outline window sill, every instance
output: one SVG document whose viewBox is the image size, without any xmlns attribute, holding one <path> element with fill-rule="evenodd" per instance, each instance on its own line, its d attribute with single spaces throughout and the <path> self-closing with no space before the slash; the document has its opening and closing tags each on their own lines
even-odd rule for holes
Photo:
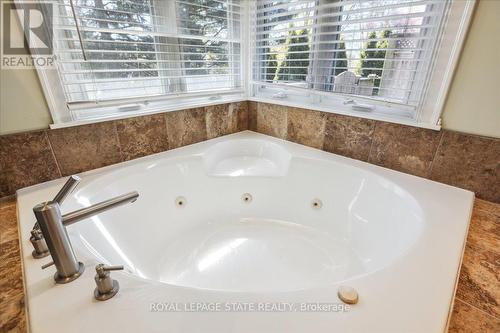
<svg viewBox="0 0 500 333">
<path fill-rule="evenodd" d="M 216 99 L 211 99 L 208 97 L 186 99 L 184 103 L 177 100 L 158 101 L 150 103 L 148 106 L 143 108 L 139 111 L 118 111 L 118 107 L 109 107 L 109 113 L 104 115 L 86 116 L 80 116 L 79 119 L 49 125 L 51 129 L 55 129 L 71 127 L 103 122 L 115 120 L 131 118 L 176 111 L 208 106 L 228 103 L 232 103 L 246 101 L 247 99 L 243 93 L 238 95 L 222 96 Z M 102 113 L 102 107 L 96 107 L 83 110 L 74 110 L 71 112 L 87 113 L 93 114 Z"/>
<path fill-rule="evenodd" d="M 284 100 L 272 98 L 260 97 L 231 96 L 213 100 L 206 99 L 204 102 L 196 103 L 190 103 L 178 104 L 166 103 L 144 110 L 137 112 L 126 112 L 119 114 L 115 113 L 97 118 L 76 120 L 50 125 L 50 129 L 55 129 L 71 127 L 116 120 L 170 112 L 188 109 L 192 108 L 203 107 L 220 104 L 248 101 L 260 102 L 285 106 L 302 108 L 329 113 L 382 121 L 410 126 L 435 130 L 440 130 L 442 126 L 424 123 L 420 123 L 414 120 L 402 118 L 396 118 L 368 112 L 358 111 L 347 111 L 343 109 L 330 106 L 317 105 Z"/>
<path fill-rule="evenodd" d="M 303 103 L 295 101 L 288 101 L 280 99 L 256 96 L 247 98 L 250 101 L 260 102 L 279 105 L 307 109 L 329 113 L 344 115 L 354 117 L 369 119 L 410 126 L 435 130 L 440 130 L 442 126 L 427 123 L 419 122 L 416 120 L 404 117 L 386 116 L 368 111 L 348 111 L 346 107 L 338 107 L 330 105 L 324 105 L 307 103 Z"/>
</svg>

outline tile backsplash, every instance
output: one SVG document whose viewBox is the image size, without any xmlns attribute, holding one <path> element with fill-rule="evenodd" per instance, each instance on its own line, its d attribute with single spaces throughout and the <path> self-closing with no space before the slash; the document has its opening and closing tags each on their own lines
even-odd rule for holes
<svg viewBox="0 0 500 333">
<path fill-rule="evenodd" d="M 17 189 L 65 176 L 113 164 L 151 154 L 195 143 L 219 136 L 241 131 L 248 128 L 247 102 L 239 102 L 178 111 L 103 122 L 86 125 L 50 130 L 45 130 L 0 136 L 0 197 L 12 195 Z"/>
<path fill-rule="evenodd" d="M 374 164 L 470 190 L 475 192 L 477 197 L 490 201 L 500 203 L 500 139 L 472 135 L 444 130 L 439 131 L 323 112 L 258 102 L 249 102 L 249 129 L 337 154 L 365 161 Z"/>
<path fill-rule="evenodd" d="M 47 130 L 0 136 L 0 197 L 12 195 L 17 189 L 38 183 L 202 141 L 247 129 L 374 164 L 474 191 L 479 198 L 500 203 L 500 139 L 483 137 L 444 130 L 438 131 L 336 114 L 258 102 L 238 102 L 190 109 L 53 130 Z"/>
</svg>

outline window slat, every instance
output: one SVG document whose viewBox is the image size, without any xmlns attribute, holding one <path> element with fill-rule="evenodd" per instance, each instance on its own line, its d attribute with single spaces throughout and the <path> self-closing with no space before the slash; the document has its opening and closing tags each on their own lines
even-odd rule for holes
<svg viewBox="0 0 500 333">
<path fill-rule="evenodd" d="M 92 84 L 104 83 L 125 82 L 132 80 L 133 81 L 138 81 L 154 79 L 164 79 L 187 78 L 210 78 L 215 76 L 220 77 L 226 77 L 239 76 L 239 74 L 211 74 L 207 75 L 193 75 L 161 76 L 137 77 L 128 77 L 120 79 L 100 79 L 84 80 L 67 82 L 66 84 L 69 85 Z"/>
<path fill-rule="evenodd" d="M 337 2 L 333 5 L 318 5 L 314 6 L 314 11 L 318 12 L 315 16 L 316 19 L 330 18 L 367 12 L 375 13 L 376 12 L 383 12 L 389 9 L 406 8 L 413 8 L 421 6 L 438 5 L 442 0 L 433 1 L 425 0 L 420 1 L 404 2 L 403 1 L 392 3 L 394 4 L 384 4 L 384 1 L 379 2 L 380 6 L 376 6 L 377 1 L 367 2 L 368 1 L 363 2 L 364 6 L 363 8 L 351 10 L 338 10 L 349 5 L 344 2 Z M 270 20 L 270 16 L 260 15 L 257 14 L 257 22 L 271 22 L 271 20 L 277 20 L 302 13 L 305 9 L 298 9 L 294 10 L 289 10 L 279 14 L 272 15 Z M 371 5 L 375 4 L 375 6 L 366 6 L 367 4 Z M 335 11 L 329 10 L 331 9 L 338 9 Z"/>
</svg>

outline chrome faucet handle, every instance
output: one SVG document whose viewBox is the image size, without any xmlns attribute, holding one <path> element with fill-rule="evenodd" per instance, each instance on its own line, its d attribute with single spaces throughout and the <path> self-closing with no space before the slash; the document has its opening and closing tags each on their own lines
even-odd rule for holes
<svg viewBox="0 0 500 333">
<path fill-rule="evenodd" d="M 66 182 L 56 195 L 52 201 L 58 203 L 60 206 L 66 198 L 77 186 L 80 183 L 81 179 L 79 176 L 73 175 L 71 176 L 70 176 Z M 40 227 L 38 221 L 34 224 L 33 230 L 40 230 Z"/>
<path fill-rule="evenodd" d="M 36 221 L 31 231 L 30 241 L 35 249 L 32 252 L 32 256 L 36 259 L 44 258 L 49 254 L 49 250 L 47 246 L 46 242 L 40 228 L 38 221 Z M 70 193 L 74 190 L 81 180 L 81 178 L 75 175 L 71 175 L 66 182 L 54 198 L 53 201 L 60 205 Z"/>
<path fill-rule="evenodd" d="M 115 266 L 107 266 L 103 264 L 98 264 L 95 268 L 96 272 L 95 281 L 97 286 L 94 291 L 94 296 L 96 300 L 103 301 L 107 300 L 113 297 L 119 290 L 119 284 L 117 280 L 111 279 L 110 275 L 110 271 L 123 270 L 124 266 L 123 265 Z"/>
<path fill-rule="evenodd" d="M 60 206 L 66 198 L 77 186 L 80 183 L 81 179 L 79 176 L 73 175 L 71 176 L 70 176 L 66 182 L 54 198 L 52 201 L 57 202 Z"/>
<path fill-rule="evenodd" d="M 123 270 L 124 268 L 124 266 L 123 265 L 111 266 L 107 266 L 103 264 L 99 264 L 95 267 L 97 275 L 100 277 L 106 277 L 106 272 L 119 270 Z"/>
</svg>

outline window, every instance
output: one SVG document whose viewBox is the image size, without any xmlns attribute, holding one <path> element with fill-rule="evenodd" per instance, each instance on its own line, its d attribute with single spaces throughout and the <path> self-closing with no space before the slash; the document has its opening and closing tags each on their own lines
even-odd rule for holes
<svg viewBox="0 0 500 333">
<path fill-rule="evenodd" d="M 457 29 L 446 26 L 451 10 L 454 15 L 466 13 L 464 9 L 458 10 L 456 2 L 441 0 L 289 0 L 258 0 L 253 8 L 254 22 L 253 40 L 255 52 L 253 71 L 253 97 L 287 103 L 298 103 L 308 107 L 333 108 L 338 112 L 351 113 L 385 119 L 398 119 L 412 123 L 431 123 L 433 110 L 424 110 L 427 91 L 431 86 L 438 56 L 444 57 L 445 52 L 438 53 L 443 45 L 442 41 L 446 31 L 457 36 Z"/>
<path fill-rule="evenodd" d="M 242 90 L 240 22 L 240 1 L 228 0 L 165 1 L 161 0 L 59 0 L 55 9 L 55 53 L 57 57 L 57 69 L 65 101 L 69 110 L 66 120 L 79 120 L 115 114 L 124 110 L 138 110 L 151 108 L 155 101 L 170 97 L 207 96 L 219 96 L 226 93 L 234 93 Z"/>
<path fill-rule="evenodd" d="M 474 4 L 472 0 L 177 0 L 58 0 L 54 2 L 54 51 L 56 58 L 56 69 L 39 68 L 39 74 L 56 127 L 102 119 L 119 118 L 149 112 L 159 112 L 225 102 L 250 99 L 434 128 L 439 127 L 438 121 Z"/>
</svg>

